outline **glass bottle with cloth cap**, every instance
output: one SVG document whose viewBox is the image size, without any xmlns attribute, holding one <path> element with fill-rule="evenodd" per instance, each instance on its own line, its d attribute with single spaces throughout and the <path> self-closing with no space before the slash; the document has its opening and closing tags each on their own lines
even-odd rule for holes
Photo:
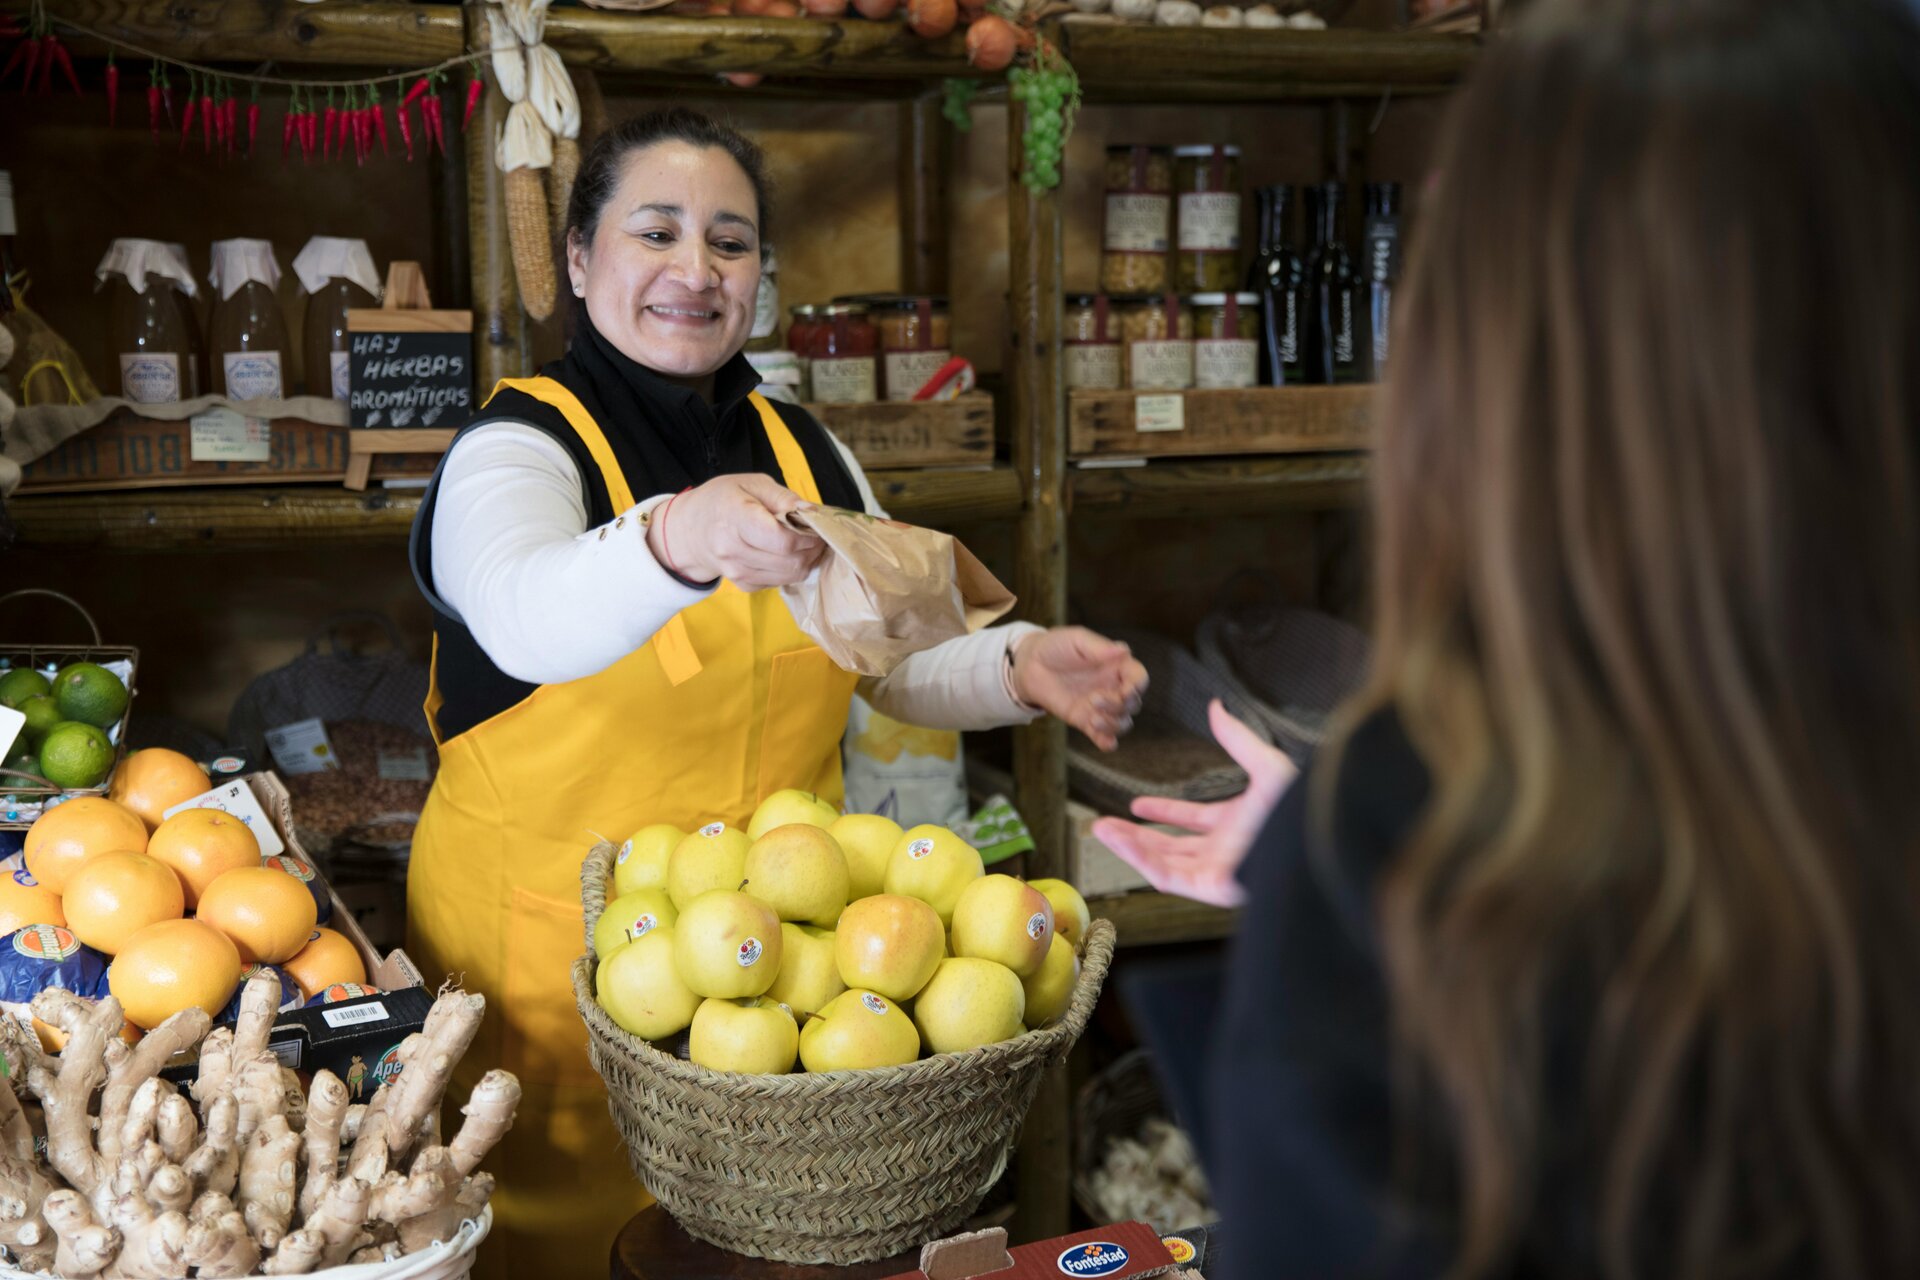
<svg viewBox="0 0 1920 1280">
<path fill-rule="evenodd" d="M 346 328 L 347 310 L 376 307 L 384 288 L 365 240 L 314 235 L 293 260 L 293 269 L 310 297 L 306 309 L 303 347 L 306 394 L 346 401 L 349 397 L 350 340 Z"/>
<path fill-rule="evenodd" d="M 210 351 L 215 388 L 234 401 L 273 400 L 285 398 L 288 337 L 276 295 L 280 272 L 270 241 L 255 239 L 231 239 L 213 242 L 209 282 L 217 293 L 210 328 Z"/>
<path fill-rule="evenodd" d="M 118 371 L 117 394 L 134 403 L 169 403 L 199 395 L 198 364 L 194 330 L 184 299 L 197 293 L 197 285 L 182 255 L 173 246 L 150 239 L 122 238 L 114 240 L 96 270 L 97 285 L 109 291 L 108 347 L 105 368 Z"/>
</svg>

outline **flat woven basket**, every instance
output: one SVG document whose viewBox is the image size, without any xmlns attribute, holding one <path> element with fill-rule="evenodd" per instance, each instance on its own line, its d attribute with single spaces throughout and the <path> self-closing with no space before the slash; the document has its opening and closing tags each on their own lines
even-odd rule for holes
<svg viewBox="0 0 1920 1280">
<path fill-rule="evenodd" d="M 1104 633 L 1127 644 L 1149 672 L 1149 681 L 1135 725 L 1113 753 L 1101 753 L 1084 738 L 1073 736 L 1068 751 L 1069 785 L 1077 797 L 1106 812 L 1125 813 L 1134 797 L 1155 795 L 1196 802 L 1216 801 L 1238 795 L 1248 785 L 1244 771 L 1213 741 L 1207 706 L 1219 697 L 1231 713 L 1250 725 L 1263 740 L 1273 741 L 1263 717 L 1231 682 L 1208 668 L 1180 644 L 1151 632 L 1124 628 L 1107 628 Z"/>
<path fill-rule="evenodd" d="M 1201 661 L 1250 704 L 1277 744 L 1297 761 L 1304 760 L 1323 739 L 1331 712 L 1363 682 L 1370 643 L 1359 629 L 1330 615 L 1307 609 L 1264 606 L 1208 615 L 1197 630 L 1197 646 Z"/>
<path fill-rule="evenodd" d="M 1115 933 L 1110 921 L 1094 921 L 1083 947 L 1081 975 L 1067 1013 L 1053 1026 L 998 1044 L 878 1070 L 768 1076 L 716 1072 L 681 1060 L 620 1028 L 595 1002 L 592 949 L 573 964 L 575 999 L 589 1032 L 590 1057 L 607 1086 L 610 1107 L 636 1175 L 689 1234 L 730 1251 L 791 1263 L 845 1265 L 887 1258 L 945 1235 L 967 1218 L 1003 1173 L 1043 1073 L 1064 1061 L 1092 1014 L 1112 957 Z M 615 846 L 603 842 L 592 849 L 582 867 L 582 896 L 588 940 L 603 907 Z"/>
</svg>

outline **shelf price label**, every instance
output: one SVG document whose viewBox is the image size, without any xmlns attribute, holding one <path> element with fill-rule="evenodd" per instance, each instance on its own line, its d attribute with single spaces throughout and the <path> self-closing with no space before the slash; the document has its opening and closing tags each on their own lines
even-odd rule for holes
<svg viewBox="0 0 1920 1280">
<path fill-rule="evenodd" d="M 1135 424 L 1137 433 L 1184 431 L 1184 396 L 1179 394 L 1164 395 L 1142 395 L 1137 397 L 1135 403 Z"/>
<path fill-rule="evenodd" d="M 266 419 L 245 416 L 230 408 L 216 408 L 190 417 L 190 459 L 196 462 L 268 462 L 271 458 L 271 427 Z"/>
</svg>

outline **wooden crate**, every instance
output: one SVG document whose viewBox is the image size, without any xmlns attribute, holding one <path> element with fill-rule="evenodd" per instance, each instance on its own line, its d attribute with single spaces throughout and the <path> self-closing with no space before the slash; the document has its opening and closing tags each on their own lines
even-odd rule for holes
<svg viewBox="0 0 1920 1280">
<path fill-rule="evenodd" d="M 1341 451 L 1361 449 L 1369 442 L 1374 386 L 1309 386 L 1186 391 L 1182 392 L 1080 391 L 1070 392 L 1068 456 L 1074 459 Z M 1169 401 L 1179 400 L 1178 427 L 1170 427 Z"/>
<path fill-rule="evenodd" d="M 863 404 L 809 404 L 805 408 L 844 442 L 865 469 L 878 470 L 931 466 L 989 465 L 994 458 L 993 405 L 990 395 L 975 390 L 948 401 L 906 402 L 878 402 Z"/>
<path fill-rule="evenodd" d="M 191 422 L 146 419 L 131 411 L 124 411 L 77 435 L 23 468 L 22 494 L 124 490 L 177 486 L 306 482 L 341 482 L 347 474 L 350 456 L 348 427 L 288 418 L 274 419 L 271 424 L 271 458 L 265 462 L 196 462 L 191 459 Z M 431 476 L 438 454 L 387 454 L 374 459 L 371 474 L 375 478 Z"/>
</svg>

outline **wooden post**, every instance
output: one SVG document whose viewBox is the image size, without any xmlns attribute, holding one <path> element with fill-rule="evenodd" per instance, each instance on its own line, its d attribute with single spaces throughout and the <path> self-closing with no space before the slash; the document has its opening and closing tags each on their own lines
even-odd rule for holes
<svg viewBox="0 0 1920 1280">
<path fill-rule="evenodd" d="M 949 290 L 949 257 L 948 176 L 951 160 L 952 129 L 942 114 L 939 96 L 923 94 L 900 105 L 901 120 L 898 175 L 901 292 L 916 295 L 945 295 Z"/>
<path fill-rule="evenodd" d="M 468 137 L 457 127 L 447 130 L 446 146 L 437 154 L 429 171 L 430 192 L 436 233 L 432 262 L 432 276 L 443 304 L 456 309 L 470 309 L 472 294 L 470 234 L 468 211 Z M 464 103 L 464 82 L 455 80 L 439 94 L 446 117 L 457 122 Z"/>
<path fill-rule="evenodd" d="M 481 403 L 500 379 L 531 374 L 531 354 L 525 318 L 519 303 L 503 206 L 503 179 L 493 163 L 493 141 L 503 127 L 509 105 L 490 73 L 483 101 L 477 109 L 473 144 L 467 148 L 467 185 L 472 305 L 476 322 L 474 337 L 475 389 Z M 467 49 L 478 52 L 490 49 L 491 41 L 483 3 L 470 0 L 464 6 Z"/>
<path fill-rule="evenodd" d="M 1008 130 L 1012 355 L 1006 375 L 1011 395 L 1014 461 L 1023 489 L 1015 583 L 1023 618 L 1047 627 L 1066 622 L 1065 397 L 1060 338 L 1063 325 L 1063 252 L 1060 207 L 1055 193 L 1034 196 L 1022 184 L 1024 110 L 1009 102 Z M 1072 1144 L 1067 1080 L 1063 1067 L 1046 1073 L 1027 1117 L 1017 1158 L 1016 1236 L 1024 1242 L 1064 1234 L 1068 1226 Z M 1064 875 L 1069 827 L 1066 812 L 1066 728 L 1051 716 L 1014 732 L 1015 801 L 1037 844 L 1027 863 L 1031 879 Z"/>
</svg>

